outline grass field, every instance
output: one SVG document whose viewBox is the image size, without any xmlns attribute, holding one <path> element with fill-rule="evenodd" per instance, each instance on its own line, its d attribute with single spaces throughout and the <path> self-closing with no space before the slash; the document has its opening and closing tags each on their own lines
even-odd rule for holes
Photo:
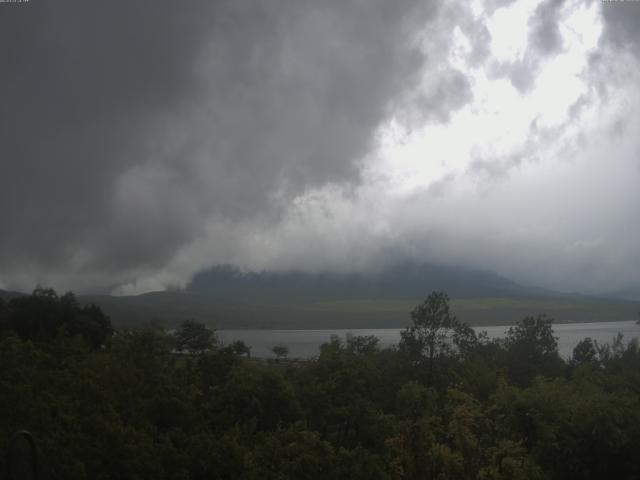
<svg viewBox="0 0 640 480">
<path fill-rule="evenodd" d="M 195 319 L 219 328 L 231 329 L 254 328 L 281 329 L 356 328 L 394 328 L 407 326 L 411 322 L 410 313 L 422 300 L 387 299 L 312 300 L 297 298 L 274 299 L 254 298 L 239 300 L 222 300 L 190 293 L 170 292 L 157 292 L 152 294 L 130 297 L 82 297 L 81 301 L 98 303 L 110 315 L 116 325 L 134 325 L 154 321 L 167 325 L 173 325 L 184 319 Z M 602 321 L 633 320 L 638 318 L 640 303 L 619 301 L 498 298 L 452 299 L 452 309 L 459 319 L 474 326 L 498 325 L 512 324 L 526 316 L 545 313 L 560 323 Z"/>
<path fill-rule="evenodd" d="M 451 303 L 452 310 L 461 320 L 473 325 L 496 325 L 513 323 L 525 316 L 545 313 L 561 323 L 600 321 L 633 320 L 637 318 L 640 308 L 639 304 L 630 302 L 545 300 L 541 299 L 485 298 L 476 298 L 472 299 L 453 299 Z M 321 312 L 330 315 L 354 315 L 359 316 L 370 315 L 376 318 L 386 316 L 391 321 L 405 323 L 409 320 L 412 309 L 419 304 L 421 300 L 371 300 L 356 299 L 352 300 L 321 301 L 304 304 L 298 307 L 303 311 L 317 313 Z"/>
</svg>

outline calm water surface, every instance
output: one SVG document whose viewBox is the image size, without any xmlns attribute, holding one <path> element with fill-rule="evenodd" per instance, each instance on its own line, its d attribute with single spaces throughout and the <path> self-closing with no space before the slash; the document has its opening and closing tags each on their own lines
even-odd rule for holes
<svg viewBox="0 0 640 480">
<path fill-rule="evenodd" d="M 275 357 L 271 350 L 274 345 L 281 344 L 289 347 L 289 358 L 308 358 L 318 355 L 320 345 L 329 341 L 333 334 L 345 341 L 348 335 L 363 336 L 373 335 L 379 338 L 381 346 L 388 346 L 399 343 L 401 329 L 333 329 L 329 330 L 221 330 L 217 332 L 220 339 L 225 343 L 229 343 L 235 340 L 242 340 L 252 348 L 252 357 L 268 358 Z M 581 340 L 587 337 L 597 340 L 599 344 L 610 343 L 618 333 L 623 333 L 625 343 L 636 337 L 640 337 L 640 326 L 633 321 L 609 322 L 558 324 L 553 326 L 559 349 L 561 355 L 567 358 L 571 356 L 574 347 Z M 473 328 L 477 333 L 485 330 L 490 338 L 504 337 L 509 326 L 487 326 Z"/>
</svg>

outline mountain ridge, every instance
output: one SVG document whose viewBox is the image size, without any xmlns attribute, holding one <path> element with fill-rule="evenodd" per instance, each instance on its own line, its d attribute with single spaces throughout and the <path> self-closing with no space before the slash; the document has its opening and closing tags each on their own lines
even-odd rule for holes
<svg viewBox="0 0 640 480">
<path fill-rule="evenodd" d="M 115 325 L 128 326 L 155 323 L 170 327 L 186 319 L 196 319 L 220 329 L 400 328 L 410 324 L 410 312 L 433 290 L 445 291 L 452 299 L 452 309 L 461 320 L 473 325 L 513 324 L 525 316 L 547 313 L 559 322 L 630 320 L 637 318 L 640 303 L 631 301 L 559 292 L 525 286 L 492 272 L 424 264 L 398 264 L 386 270 L 372 274 L 357 273 L 253 272 L 244 273 L 231 266 L 220 266 L 197 273 L 185 289 L 148 292 L 139 295 L 117 296 L 98 294 L 77 294 L 78 301 L 84 304 L 97 303 L 112 319 Z M 6 297 L 23 295 L 18 292 L 5 292 Z"/>
<path fill-rule="evenodd" d="M 244 273 L 229 265 L 218 266 L 197 273 L 187 287 L 186 291 L 228 298 L 241 298 L 247 294 L 264 296 L 277 295 L 302 295 L 309 298 L 333 298 L 410 299 L 420 298 L 435 290 L 447 292 L 451 297 L 482 298 L 491 296 L 510 297 L 560 297 L 565 295 L 536 287 L 526 287 L 493 272 L 429 264 L 418 264 L 405 262 L 377 272 L 369 273 L 334 273 L 328 272 L 312 273 L 293 270 L 281 272 L 275 271 L 251 272 Z"/>
</svg>

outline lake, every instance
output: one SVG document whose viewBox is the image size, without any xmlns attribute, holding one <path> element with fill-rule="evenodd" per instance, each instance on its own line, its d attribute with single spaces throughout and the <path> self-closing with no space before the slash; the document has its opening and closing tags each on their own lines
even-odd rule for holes
<svg viewBox="0 0 640 480">
<path fill-rule="evenodd" d="M 260 358 L 274 358 L 271 348 L 279 343 L 289 348 L 289 358 L 305 359 L 318 355 L 320 345 L 329 341 L 332 335 L 338 336 L 341 340 L 345 340 L 348 335 L 359 336 L 373 335 L 379 338 L 381 346 L 388 346 L 399 343 L 401 329 L 328 329 L 326 330 L 221 330 L 217 331 L 218 336 L 223 343 L 228 344 L 235 340 L 241 340 L 251 347 L 252 356 Z M 553 324 L 555 335 L 558 339 L 558 346 L 560 354 L 566 358 L 570 357 L 576 344 L 584 338 L 589 337 L 601 344 L 610 343 L 618 333 L 623 333 L 625 343 L 636 337 L 640 337 L 640 326 L 633 321 L 620 321 L 618 322 L 602 322 L 559 324 Z M 509 326 L 487 326 L 485 327 L 473 327 L 476 332 L 486 331 L 490 338 L 504 337 Z"/>
</svg>

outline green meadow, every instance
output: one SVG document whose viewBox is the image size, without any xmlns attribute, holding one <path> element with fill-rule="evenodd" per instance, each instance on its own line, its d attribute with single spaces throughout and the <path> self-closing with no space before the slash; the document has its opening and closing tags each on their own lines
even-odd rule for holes
<svg viewBox="0 0 640 480">
<path fill-rule="evenodd" d="M 186 319 L 196 319 L 220 329 L 264 328 L 269 329 L 375 328 L 402 328 L 410 323 L 410 313 L 423 299 L 342 299 L 274 298 L 258 297 L 238 299 L 218 299 L 205 295 L 181 292 L 156 292 L 151 294 L 126 297 L 100 296 L 83 296 L 79 299 L 85 303 L 97 302 L 117 325 L 137 325 L 151 321 L 170 326 Z M 460 320 L 474 326 L 513 324 L 525 316 L 545 313 L 560 323 L 633 320 L 638 318 L 640 304 L 635 302 L 602 300 L 509 298 L 454 298 L 451 303 L 452 309 Z"/>
</svg>

